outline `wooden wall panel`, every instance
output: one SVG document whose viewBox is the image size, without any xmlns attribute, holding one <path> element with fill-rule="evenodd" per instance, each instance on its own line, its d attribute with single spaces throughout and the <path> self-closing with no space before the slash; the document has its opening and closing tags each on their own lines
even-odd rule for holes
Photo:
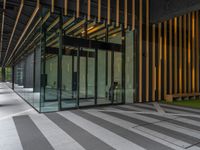
<svg viewBox="0 0 200 150">
<path fill-rule="evenodd" d="M 143 94 L 142 89 L 142 74 L 143 76 L 142 72 L 143 74 L 142 67 L 142 47 L 143 49 L 142 44 L 142 31 L 143 33 L 142 28 L 143 19 L 143 15 L 142 11 L 143 13 L 142 7 L 143 3 L 142 1 L 144 0 L 139 0 L 139 102 L 142 102 L 142 92 Z"/>
<path fill-rule="evenodd" d="M 135 29 L 135 0 L 132 0 L 132 31 L 136 30 Z"/>
<path fill-rule="evenodd" d="M 192 60 L 191 58 L 192 62 L 192 92 L 195 92 L 195 12 L 192 12 L 192 52 L 191 50 L 192 56 Z"/>
<path fill-rule="evenodd" d="M 116 0 L 116 26 L 119 27 L 119 14 L 120 16 L 119 11 L 120 13 L 119 8 L 119 0 Z"/>
<path fill-rule="evenodd" d="M 173 93 L 172 89 L 173 83 L 172 84 L 173 79 L 172 81 L 173 74 L 172 67 L 172 48 L 173 50 L 172 41 L 172 22 L 173 22 L 171 18 L 169 21 L 169 94 L 172 94 Z"/>
<path fill-rule="evenodd" d="M 146 0 L 146 101 L 149 101 L 149 0 Z"/>
<path fill-rule="evenodd" d="M 128 0 L 124 0 L 124 28 L 127 29 L 128 27 Z"/>
<path fill-rule="evenodd" d="M 173 57 L 174 61 L 174 94 L 178 93 L 177 83 L 178 83 L 177 68 L 178 67 L 177 64 L 177 58 L 178 60 L 177 53 L 177 19 L 175 16 L 174 21 L 174 59 Z"/>
<path fill-rule="evenodd" d="M 91 0 L 88 0 L 88 10 L 87 19 L 90 20 L 91 18 Z"/>
<path fill-rule="evenodd" d="M 184 70 L 183 68 L 184 72 L 184 78 L 183 76 L 184 80 L 184 90 L 183 90 L 185 94 L 187 91 L 187 15 L 184 15 L 183 19 L 184 19 L 183 27 L 184 25 L 183 29 L 184 31 L 183 32 L 184 36 L 183 34 L 184 44 L 183 42 L 184 46 L 184 55 L 183 53 L 184 57 L 183 56 L 184 60 L 183 58 L 183 64 L 184 68 L 183 66 Z"/>
<path fill-rule="evenodd" d="M 179 93 L 182 93 L 182 81 L 183 83 L 182 76 L 182 43 L 183 45 L 182 40 L 182 16 L 180 16 L 179 19 L 179 58 L 178 56 L 179 60 Z"/>
<path fill-rule="evenodd" d="M 161 64 L 162 60 L 162 23 L 158 23 L 158 90 L 157 88 L 158 94 L 158 100 L 161 100 L 161 91 L 162 93 L 161 89 L 161 85 L 162 87 L 161 82 L 161 76 L 162 62 Z"/>
<path fill-rule="evenodd" d="M 109 26 L 111 22 L 110 18 L 111 20 L 111 2 L 110 1 L 112 0 L 107 0 L 107 23 Z"/>
<path fill-rule="evenodd" d="M 76 18 L 79 18 L 80 16 L 80 0 L 76 0 Z"/>
<path fill-rule="evenodd" d="M 101 0 L 98 0 L 98 22 L 101 22 Z"/>
<path fill-rule="evenodd" d="M 167 91 L 167 21 L 165 21 L 164 24 L 164 44 L 163 42 L 164 50 L 164 97 L 166 97 Z"/>
<path fill-rule="evenodd" d="M 197 10 L 196 15 L 196 92 L 199 92 L 199 13 Z"/>
<path fill-rule="evenodd" d="M 155 101 L 156 97 L 155 99 L 156 84 L 156 79 L 157 81 L 156 76 L 156 62 L 155 58 L 156 54 L 156 45 L 155 41 L 156 43 L 155 37 L 156 39 L 156 25 L 154 25 L 156 24 L 152 25 L 152 101 Z"/>
<path fill-rule="evenodd" d="M 188 93 L 192 92 L 191 91 L 191 15 L 189 12 L 188 17 L 188 22 L 187 20 L 188 24 L 188 54 L 187 52 L 188 58 L 188 71 L 187 69 L 188 73 Z"/>
<path fill-rule="evenodd" d="M 64 0 L 64 15 L 67 16 L 68 14 L 68 0 Z"/>
</svg>

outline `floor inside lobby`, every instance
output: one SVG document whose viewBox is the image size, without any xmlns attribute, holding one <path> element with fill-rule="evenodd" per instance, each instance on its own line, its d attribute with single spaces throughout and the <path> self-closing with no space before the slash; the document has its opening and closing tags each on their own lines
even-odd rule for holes
<svg viewBox="0 0 200 150">
<path fill-rule="evenodd" d="M 54 150 L 109 150 L 141 150 L 145 149 L 150 150 L 181 150 L 185 149 L 192 150 L 200 150 L 200 110 L 183 107 L 154 103 L 137 104 L 123 105 L 85 109 L 65 111 L 54 113 L 39 114 L 25 102 L 4 83 L 0 83 L 0 149 L 5 150 Z"/>
</svg>

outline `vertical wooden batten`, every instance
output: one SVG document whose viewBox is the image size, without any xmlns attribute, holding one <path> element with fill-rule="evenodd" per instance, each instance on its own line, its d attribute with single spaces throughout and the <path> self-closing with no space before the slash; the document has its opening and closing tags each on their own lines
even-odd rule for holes
<svg viewBox="0 0 200 150">
<path fill-rule="evenodd" d="M 80 16 L 80 0 L 76 0 L 76 18 L 79 18 Z"/>
<path fill-rule="evenodd" d="M 132 0 L 132 31 L 136 30 L 135 29 L 135 0 Z"/>
<path fill-rule="evenodd" d="M 158 23 L 158 90 L 157 88 L 158 92 L 158 100 L 161 100 L 161 91 L 162 93 L 161 88 L 161 83 L 162 85 L 161 80 L 161 75 L 162 63 L 161 65 L 162 59 L 162 23 Z"/>
<path fill-rule="evenodd" d="M 101 22 L 101 0 L 98 0 L 98 22 Z"/>
<path fill-rule="evenodd" d="M 110 6 L 111 4 L 110 0 L 107 0 L 107 23 L 109 26 L 111 22 L 110 18 L 111 20 L 110 16 L 111 18 L 110 14 L 111 16 L 111 11 L 110 13 L 111 9 L 110 7 L 112 6 Z"/>
<path fill-rule="evenodd" d="M 179 93 L 182 93 L 182 16 L 180 16 L 179 19 Z"/>
<path fill-rule="evenodd" d="M 185 94 L 187 91 L 187 58 L 186 60 L 187 56 L 187 15 L 184 15 L 183 20 L 184 20 L 183 23 L 184 28 L 183 26 L 183 28 L 184 32 L 183 30 L 184 37 L 183 35 L 184 41 L 184 52 L 183 53 L 184 57 L 182 58 L 184 58 L 183 63 L 184 68 L 183 66 L 184 69 L 184 78 L 183 76 L 184 80 L 184 90 L 183 90 Z"/>
<path fill-rule="evenodd" d="M 54 13 L 55 7 L 55 0 L 51 0 L 51 13 Z"/>
<path fill-rule="evenodd" d="M 177 63 L 177 57 L 178 59 L 177 54 L 177 19 L 175 16 L 174 21 L 174 93 L 175 95 L 178 91 L 177 84 L 178 79 L 177 72 L 177 66 L 178 68 Z"/>
<path fill-rule="evenodd" d="M 172 89 L 172 83 L 173 85 L 172 80 L 173 82 L 172 77 L 173 76 L 172 73 L 173 73 L 172 68 L 172 19 L 170 19 L 169 22 L 169 94 L 173 94 Z"/>
<path fill-rule="evenodd" d="M 88 0 L 88 8 L 87 19 L 90 20 L 91 18 L 91 0 Z"/>
<path fill-rule="evenodd" d="M 166 97 L 167 93 L 167 21 L 165 21 L 164 24 L 164 99 Z"/>
<path fill-rule="evenodd" d="M 142 68 L 142 52 L 143 54 L 142 50 L 143 52 L 142 47 L 143 49 L 142 44 L 142 28 L 143 18 L 142 7 L 143 3 L 142 1 L 144 0 L 139 0 L 139 102 L 142 102 L 142 92 L 143 94 L 142 89 L 142 74 L 143 76 L 142 71 L 143 73 Z"/>
<path fill-rule="evenodd" d="M 124 28 L 127 29 L 128 27 L 128 0 L 124 0 Z"/>
<path fill-rule="evenodd" d="M 64 0 L 64 15 L 67 16 L 68 14 L 68 0 Z"/>
<path fill-rule="evenodd" d="M 149 101 L 149 0 L 146 0 L 146 101 Z"/>
<path fill-rule="evenodd" d="M 189 12 L 188 17 L 188 91 L 190 94 L 191 90 L 191 15 Z"/>
<path fill-rule="evenodd" d="M 155 57 L 156 51 L 155 53 L 156 49 L 156 45 L 155 41 L 156 33 L 156 27 L 154 23 L 152 26 L 152 101 L 155 101 L 155 97 L 156 85 L 156 68 Z"/>
<path fill-rule="evenodd" d="M 119 0 L 116 0 L 116 26 L 119 27 L 119 14 L 120 16 L 119 11 L 120 13 L 119 8 Z"/>
<path fill-rule="evenodd" d="M 196 11 L 196 92 L 199 92 L 199 11 Z"/>
<path fill-rule="evenodd" d="M 192 12 L 192 52 L 191 50 L 192 54 L 192 60 L 191 58 L 192 62 L 192 92 L 195 92 L 195 12 Z"/>
</svg>

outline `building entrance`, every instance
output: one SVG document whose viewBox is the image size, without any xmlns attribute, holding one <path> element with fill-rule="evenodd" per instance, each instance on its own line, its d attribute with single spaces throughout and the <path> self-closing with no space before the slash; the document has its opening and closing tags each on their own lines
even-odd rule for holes
<svg viewBox="0 0 200 150">
<path fill-rule="evenodd" d="M 65 48 L 63 52 L 62 59 L 62 80 L 61 103 L 61 108 L 64 109 L 76 107 L 80 107 L 89 106 L 110 104 L 117 103 L 119 104 L 123 102 L 122 95 L 123 88 L 122 85 L 122 58 L 121 45 L 112 43 L 97 42 L 97 41 L 66 37 L 63 39 L 69 41 L 65 43 Z"/>
</svg>

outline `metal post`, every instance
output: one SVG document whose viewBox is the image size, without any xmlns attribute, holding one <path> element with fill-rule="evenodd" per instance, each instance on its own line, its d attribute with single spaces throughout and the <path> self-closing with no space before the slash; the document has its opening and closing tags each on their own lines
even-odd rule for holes
<svg viewBox="0 0 200 150">
<path fill-rule="evenodd" d="M 126 75 L 125 77 L 126 73 L 125 75 L 126 68 L 125 70 L 126 65 L 125 67 L 126 57 L 126 50 L 125 52 L 126 44 L 126 35 L 124 25 L 122 25 L 122 51 L 121 49 L 122 53 L 122 103 L 125 103 L 125 79 Z"/>
<path fill-rule="evenodd" d="M 60 111 L 62 108 L 62 58 L 63 42 L 63 34 L 62 36 L 63 31 L 62 27 L 63 23 L 62 11 L 59 12 L 61 12 L 60 14 L 59 29 L 59 46 L 58 59 L 58 63 L 57 78 L 58 83 L 57 86 L 57 92 L 58 104 L 59 106 L 58 107 Z"/>
<path fill-rule="evenodd" d="M 41 48 L 40 46 L 41 50 L 41 85 L 40 83 L 41 89 L 40 104 L 39 110 L 41 113 L 41 107 L 44 106 L 44 103 L 46 99 L 45 93 L 46 95 L 45 87 L 46 89 L 45 85 L 46 87 L 45 71 L 46 73 L 45 69 L 46 71 L 45 67 L 46 69 L 46 55 L 45 57 L 46 53 L 46 26 L 44 22 L 41 27 L 41 31 L 42 35 L 41 40 Z M 44 17 L 43 14 L 42 12 L 42 17 Z"/>
<path fill-rule="evenodd" d="M 15 70 L 14 68 L 15 68 L 13 64 L 12 69 L 12 88 L 14 91 L 14 87 L 15 77 L 15 72 L 14 74 Z"/>
<path fill-rule="evenodd" d="M 5 67 L 2 67 L 2 82 L 5 82 L 6 78 L 5 80 Z"/>
<path fill-rule="evenodd" d="M 79 95 L 80 89 L 79 91 L 80 87 L 79 88 L 80 80 L 80 45 L 77 50 L 77 98 L 76 96 L 77 100 L 77 108 L 79 108 Z"/>
<path fill-rule="evenodd" d="M 98 87 L 98 82 L 97 84 L 98 78 L 98 50 L 96 47 L 95 52 L 95 69 L 94 67 L 95 71 L 95 105 L 97 105 L 97 101 Z"/>
</svg>

